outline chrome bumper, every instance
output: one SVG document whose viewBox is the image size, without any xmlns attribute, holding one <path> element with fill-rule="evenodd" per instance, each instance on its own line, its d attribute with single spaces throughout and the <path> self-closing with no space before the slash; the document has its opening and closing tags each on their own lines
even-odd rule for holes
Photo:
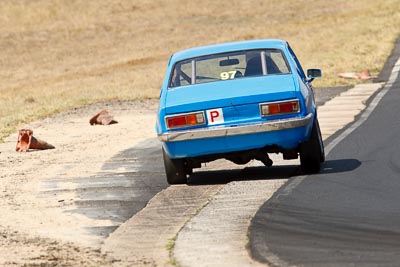
<svg viewBox="0 0 400 267">
<path fill-rule="evenodd" d="M 310 124 L 312 120 L 313 115 L 311 113 L 304 117 L 270 121 L 259 123 L 231 126 L 212 127 L 181 131 L 176 131 L 160 134 L 158 134 L 158 139 L 163 142 L 172 142 L 188 140 L 209 138 L 250 134 L 261 133 L 282 130 L 302 127 Z"/>
</svg>

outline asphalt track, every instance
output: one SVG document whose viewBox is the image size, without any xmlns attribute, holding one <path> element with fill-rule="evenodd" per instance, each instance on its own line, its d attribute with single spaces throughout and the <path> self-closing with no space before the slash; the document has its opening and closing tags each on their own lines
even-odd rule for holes
<svg viewBox="0 0 400 267">
<path fill-rule="evenodd" d="M 387 92 L 366 120 L 331 149 L 320 174 L 294 178 L 275 193 L 273 197 L 261 207 L 253 219 L 249 231 L 249 248 L 252 256 L 259 261 L 278 266 L 400 266 L 400 124 L 400 79 L 398 76 Z"/>
</svg>

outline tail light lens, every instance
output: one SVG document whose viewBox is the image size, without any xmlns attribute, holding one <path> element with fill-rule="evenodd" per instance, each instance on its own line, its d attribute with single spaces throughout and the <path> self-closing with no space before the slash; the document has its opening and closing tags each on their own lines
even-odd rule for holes
<svg viewBox="0 0 400 267">
<path fill-rule="evenodd" d="M 200 125 L 205 124 L 205 119 L 204 112 L 195 112 L 197 113 L 179 114 L 180 115 L 167 116 L 165 119 L 167 128 L 170 129 L 186 127 Z"/>
<path fill-rule="evenodd" d="M 299 102 L 298 100 L 292 100 L 288 101 L 267 103 L 260 104 L 260 108 L 261 116 L 266 116 L 279 115 L 284 114 L 297 113 L 300 111 Z"/>
</svg>

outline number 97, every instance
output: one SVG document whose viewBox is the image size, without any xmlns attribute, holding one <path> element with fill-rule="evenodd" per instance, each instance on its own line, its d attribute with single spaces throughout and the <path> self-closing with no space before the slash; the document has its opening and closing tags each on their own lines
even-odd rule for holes
<svg viewBox="0 0 400 267">
<path fill-rule="evenodd" d="M 234 71 L 222 72 L 220 73 L 220 77 L 222 80 L 233 79 L 235 78 L 235 75 L 237 71 L 235 69 Z"/>
</svg>

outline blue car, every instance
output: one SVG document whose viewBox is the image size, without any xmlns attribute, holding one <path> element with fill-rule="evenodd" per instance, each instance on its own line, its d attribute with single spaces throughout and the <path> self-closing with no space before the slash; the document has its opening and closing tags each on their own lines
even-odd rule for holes
<svg viewBox="0 0 400 267">
<path fill-rule="evenodd" d="M 202 163 L 224 158 L 238 164 L 245 164 L 254 159 L 258 160 L 267 166 L 273 165 L 267 153 L 282 153 L 284 159 L 295 159 L 300 156 L 301 169 L 306 173 L 317 173 L 320 169 L 320 165 L 325 159 L 323 143 L 317 117 L 317 112 L 313 89 L 311 83 L 313 79 L 323 76 L 320 69 L 307 69 L 307 78 L 294 52 L 286 41 L 278 40 L 254 40 L 219 44 L 188 49 L 174 54 L 170 59 L 161 91 L 156 128 L 157 135 L 162 144 L 162 149 L 167 180 L 169 184 L 181 184 L 187 182 L 188 175 L 192 174 L 194 168 L 200 168 Z"/>
</svg>

